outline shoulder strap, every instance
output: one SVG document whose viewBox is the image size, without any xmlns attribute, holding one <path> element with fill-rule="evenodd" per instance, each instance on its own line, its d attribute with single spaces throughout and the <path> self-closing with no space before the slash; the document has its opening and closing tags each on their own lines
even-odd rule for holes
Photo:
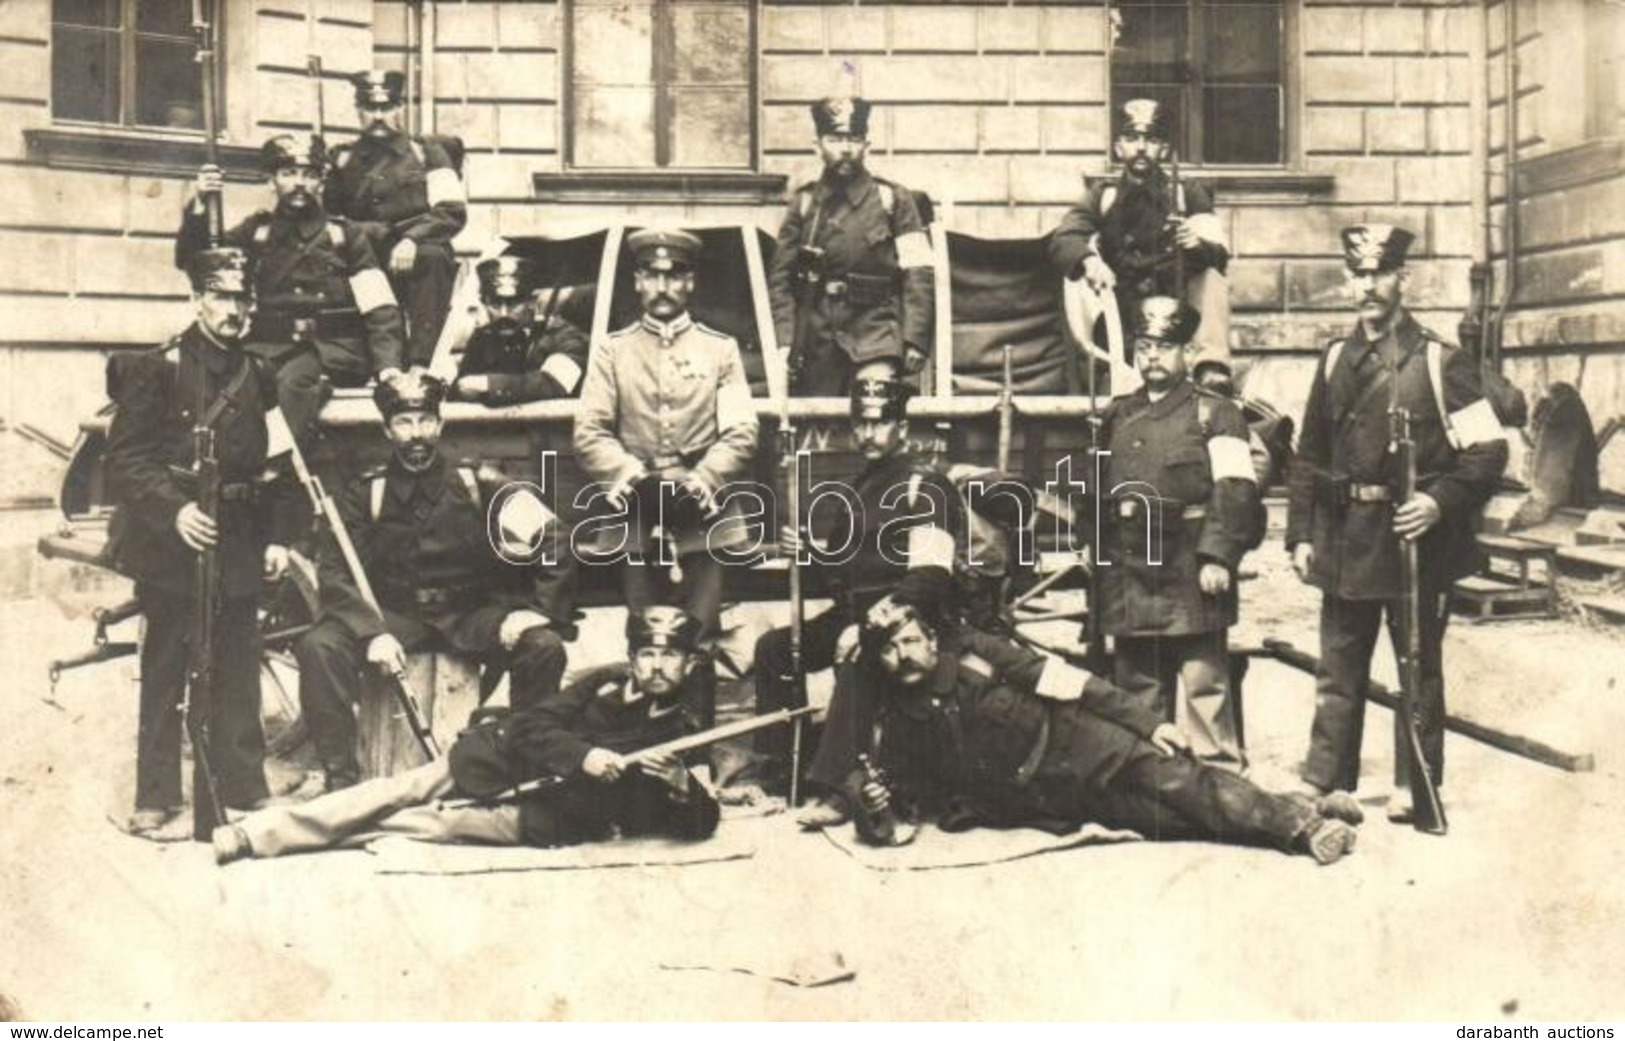
<svg viewBox="0 0 1625 1041">
<path fill-rule="evenodd" d="M 805 187 L 797 191 L 798 207 L 799 217 L 806 218 L 811 211 L 813 203 L 813 193 L 810 187 Z"/>
<path fill-rule="evenodd" d="M 371 479 L 369 490 L 369 516 L 372 521 L 377 521 L 381 514 L 386 484 L 386 478 L 384 474 L 378 474 Z"/>
<path fill-rule="evenodd" d="M 268 243 L 270 235 L 270 222 L 261 222 L 254 230 L 252 237 L 252 241 L 259 246 L 263 246 Z"/>
<path fill-rule="evenodd" d="M 1204 439 L 1211 437 L 1213 433 L 1213 415 L 1215 407 L 1213 401 L 1201 394 L 1197 394 L 1196 400 L 1199 425 Z"/>
<path fill-rule="evenodd" d="M 884 209 L 890 217 L 893 213 L 896 201 L 896 194 L 892 186 L 886 182 L 877 180 L 876 185 Z"/>
<path fill-rule="evenodd" d="M 907 489 L 907 499 L 908 505 L 912 507 L 917 504 L 923 477 L 923 475 L 917 470 L 910 474 Z"/>
<path fill-rule="evenodd" d="M 1177 215 L 1181 216 L 1185 216 L 1188 211 L 1184 181 L 1177 181 L 1175 184 L 1175 202 Z"/>
<path fill-rule="evenodd" d="M 409 144 L 410 150 L 420 165 L 427 165 L 426 152 L 420 140 L 416 138 L 409 138 Z"/>
<path fill-rule="evenodd" d="M 1344 340 L 1339 339 L 1333 342 L 1326 352 L 1324 372 L 1328 383 L 1339 360 L 1345 344 Z"/>
<path fill-rule="evenodd" d="M 212 427 L 220 415 L 242 389 L 255 370 L 251 359 L 247 359 L 239 368 L 233 377 L 211 403 L 208 409 L 201 418 L 201 426 Z"/>
<path fill-rule="evenodd" d="M 1117 197 L 1118 189 L 1116 184 L 1108 184 L 1103 188 L 1099 207 L 1100 215 L 1103 217 L 1107 214 L 1115 203 Z"/>
<path fill-rule="evenodd" d="M 340 223 L 330 220 L 326 225 L 327 234 L 330 242 L 335 248 L 343 248 L 346 242 L 345 228 Z"/>
</svg>

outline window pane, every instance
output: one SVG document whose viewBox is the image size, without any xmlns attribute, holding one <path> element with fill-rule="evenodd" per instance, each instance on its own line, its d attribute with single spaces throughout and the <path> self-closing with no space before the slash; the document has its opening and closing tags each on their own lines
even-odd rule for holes
<svg viewBox="0 0 1625 1041">
<path fill-rule="evenodd" d="M 653 88 L 577 87 L 574 95 L 573 114 L 573 163 L 579 167 L 604 168 L 650 168 L 655 166 L 653 115 L 654 93 Z"/>
<path fill-rule="evenodd" d="M 52 14 L 54 23 L 100 27 L 118 27 L 121 23 L 121 0 L 54 0 Z"/>
<path fill-rule="evenodd" d="M 1182 83 L 1185 78 L 1187 47 L 1188 19 L 1184 5 L 1174 6 L 1140 6 L 1120 7 L 1113 10 L 1115 44 L 1112 53 L 1112 73 L 1115 82 L 1152 83 Z"/>
<path fill-rule="evenodd" d="M 139 37 L 136 44 L 136 103 L 135 122 L 140 125 L 196 129 L 203 128 L 200 69 L 195 60 L 195 48 L 191 43 Z"/>
<path fill-rule="evenodd" d="M 52 69 L 52 95 L 53 113 L 56 118 L 112 123 L 120 122 L 119 100 L 120 64 L 119 37 L 117 33 L 56 27 L 53 32 Z"/>
<path fill-rule="evenodd" d="M 137 5 L 136 27 L 139 32 L 183 36 L 192 34 L 192 0 L 141 0 Z M 217 13 L 225 5 L 217 0 L 212 6 Z M 206 7 L 205 14 L 210 14 Z"/>
<path fill-rule="evenodd" d="M 577 3 L 572 10 L 572 77 L 575 83 L 646 85 L 653 83 L 652 6 L 646 3 L 619 3 L 612 5 Z"/>
<path fill-rule="evenodd" d="M 1239 4 L 1221 9 L 1211 9 L 1206 12 L 1207 30 L 1205 80 L 1210 83 L 1233 83 L 1271 84 L 1280 82 L 1281 47 L 1280 38 L 1280 11 L 1276 4 Z"/>
<path fill-rule="evenodd" d="M 678 83 L 745 84 L 749 77 L 750 12 L 747 7 L 737 4 L 728 5 L 685 3 L 672 5 L 675 68 L 674 81 Z"/>
<path fill-rule="evenodd" d="M 1281 161 L 1281 95 L 1278 87 L 1213 87 L 1205 91 L 1205 161 L 1215 163 L 1276 163 Z"/>
<path fill-rule="evenodd" d="M 749 92 L 739 89 L 702 89 L 674 88 L 671 95 L 672 111 L 672 164 L 679 167 L 704 168 L 748 168 L 750 161 Z"/>
</svg>

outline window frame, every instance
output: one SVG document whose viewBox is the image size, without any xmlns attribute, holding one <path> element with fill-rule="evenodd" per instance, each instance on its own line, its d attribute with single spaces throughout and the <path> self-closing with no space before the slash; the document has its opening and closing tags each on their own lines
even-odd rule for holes
<svg viewBox="0 0 1625 1041">
<path fill-rule="evenodd" d="M 654 92 L 653 128 L 655 164 L 651 166 L 581 166 L 576 161 L 577 140 L 576 117 L 577 102 L 575 16 L 581 5 L 575 0 L 560 0 L 560 16 L 562 148 L 560 154 L 563 176 L 577 178 L 627 178 L 724 180 L 760 176 L 762 161 L 761 130 L 761 5 L 759 0 L 749 0 L 739 5 L 747 14 L 748 32 L 745 44 L 747 59 L 746 103 L 748 154 L 745 165 L 726 167 L 671 166 L 672 143 L 672 69 L 674 65 L 675 31 L 672 13 L 679 0 L 651 0 L 652 85 Z"/>
<path fill-rule="evenodd" d="M 50 109 L 52 125 L 70 128 L 96 129 L 121 134 L 163 136 L 203 139 L 207 132 L 208 115 L 200 112 L 202 127 L 192 128 L 135 122 L 139 81 L 136 57 L 138 38 L 143 35 L 165 40 L 175 40 L 180 38 L 156 33 L 141 33 L 137 28 L 139 0 L 120 0 L 120 24 L 115 30 L 58 22 L 53 0 L 50 21 L 50 66 L 52 78 Z M 118 81 L 119 121 L 95 120 L 61 116 L 54 83 L 57 57 L 55 38 L 58 27 L 118 34 L 120 65 Z M 211 12 L 210 31 L 214 56 L 213 69 L 215 106 L 223 124 L 225 108 L 225 63 L 223 20 L 227 4 L 220 0 L 214 0 Z M 196 38 L 195 29 L 187 37 L 194 45 L 194 63 Z M 223 135 L 224 127 L 219 124 L 216 135 Z"/>
<path fill-rule="evenodd" d="M 1200 160 L 1192 159 L 1182 152 L 1177 156 L 1182 169 L 1217 171 L 1295 171 L 1302 167 L 1301 137 L 1304 103 L 1300 87 L 1302 50 L 1299 0 L 1280 0 L 1280 60 L 1279 97 L 1280 142 L 1277 160 L 1258 162 L 1217 162 L 1207 159 L 1200 149 L 1206 144 L 1207 126 L 1202 110 L 1205 63 L 1196 58 L 1206 38 L 1200 36 L 1203 15 L 1209 0 L 1181 0 L 1188 16 L 1184 65 L 1188 73 L 1183 85 L 1182 111 L 1187 125 L 1176 132 L 1176 144 L 1181 136 L 1194 142 Z M 1112 147 L 1116 135 L 1117 107 L 1113 100 L 1118 83 L 1113 68 L 1113 49 L 1108 42 L 1107 59 L 1108 135 L 1106 149 L 1108 164 L 1115 170 L 1122 169 Z M 1108 0 L 1107 17 L 1126 6 L 1118 0 Z"/>
</svg>

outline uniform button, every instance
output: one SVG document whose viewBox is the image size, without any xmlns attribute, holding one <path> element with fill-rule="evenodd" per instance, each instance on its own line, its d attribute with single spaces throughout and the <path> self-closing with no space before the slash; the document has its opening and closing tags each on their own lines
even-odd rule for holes
<svg viewBox="0 0 1625 1041">
<path fill-rule="evenodd" d="M 1144 446 L 1144 441 L 1139 439 L 1138 439 L 1133 442 L 1133 447 L 1138 448 Z"/>
</svg>

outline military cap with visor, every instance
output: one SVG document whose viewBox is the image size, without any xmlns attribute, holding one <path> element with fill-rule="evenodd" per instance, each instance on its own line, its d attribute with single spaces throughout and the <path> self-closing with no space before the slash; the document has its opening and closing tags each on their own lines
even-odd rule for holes
<svg viewBox="0 0 1625 1041">
<path fill-rule="evenodd" d="M 1167 116 L 1164 105 L 1155 99 L 1136 98 L 1125 101 L 1119 108 L 1117 134 L 1139 133 L 1156 140 L 1168 141 Z"/>
<path fill-rule="evenodd" d="M 810 108 L 818 136 L 840 135 L 867 139 L 872 104 L 866 100 L 856 97 L 831 97 L 813 103 Z"/>
<path fill-rule="evenodd" d="M 261 149 L 260 161 L 263 172 L 270 175 L 286 167 L 306 167 L 324 173 L 328 159 L 325 143 L 321 137 L 306 133 L 284 133 L 272 137 L 265 141 Z"/>
<path fill-rule="evenodd" d="M 535 263 L 527 258 L 509 255 L 485 259 L 476 266 L 480 297 L 486 303 L 519 302 L 527 300 L 535 293 L 538 283 L 538 272 Z"/>
<path fill-rule="evenodd" d="M 364 107 L 392 107 L 404 103 L 405 75 L 397 71 L 369 70 L 355 74 L 352 78 L 356 105 Z"/>
<path fill-rule="evenodd" d="M 398 414 L 409 411 L 428 412 L 438 416 L 447 391 L 446 383 L 426 370 L 414 368 L 391 381 L 380 381 L 374 391 L 374 401 L 385 421 Z"/>
<path fill-rule="evenodd" d="M 1403 228 L 1386 224 L 1367 224 L 1346 227 L 1341 232 L 1345 263 L 1351 271 L 1357 274 L 1389 271 L 1404 265 L 1410 245 L 1414 240 L 1413 234 Z"/>
<path fill-rule="evenodd" d="M 894 378 L 859 378 L 853 382 L 850 394 L 850 417 L 857 420 L 890 421 L 901 420 L 907 418 L 907 402 L 912 393 L 911 386 Z"/>
<path fill-rule="evenodd" d="M 637 266 L 641 269 L 652 271 L 692 270 L 696 258 L 701 248 L 701 240 L 691 233 L 678 229 L 644 228 L 627 236 L 627 244 L 636 259 Z"/>
<path fill-rule="evenodd" d="M 1178 346 L 1188 345 L 1200 323 L 1201 313 L 1183 301 L 1168 296 L 1149 296 L 1140 301 L 1132 315 L 1133 335 L 1135 339 L 1147 339 Z"/>
<path fill-rule="evenodd" d="M 198 251 L 191 259 L 188 269 L 193 291 L 200 294 L 206 292 L 247 296 L 252 295 L 252 279 L 250 259 L 245 251 L 234 247 L 223 247 Z"/>
<path fill-rule="evenodd" d="M 656 605 L 629 612 L 626 629 L 629 648 L 633 651 L 648 647 L 666 647 L 690 653 L 697 649 L 701 630 L 701 622 L 678 607 L 664 605 Z"/>
</svg>

